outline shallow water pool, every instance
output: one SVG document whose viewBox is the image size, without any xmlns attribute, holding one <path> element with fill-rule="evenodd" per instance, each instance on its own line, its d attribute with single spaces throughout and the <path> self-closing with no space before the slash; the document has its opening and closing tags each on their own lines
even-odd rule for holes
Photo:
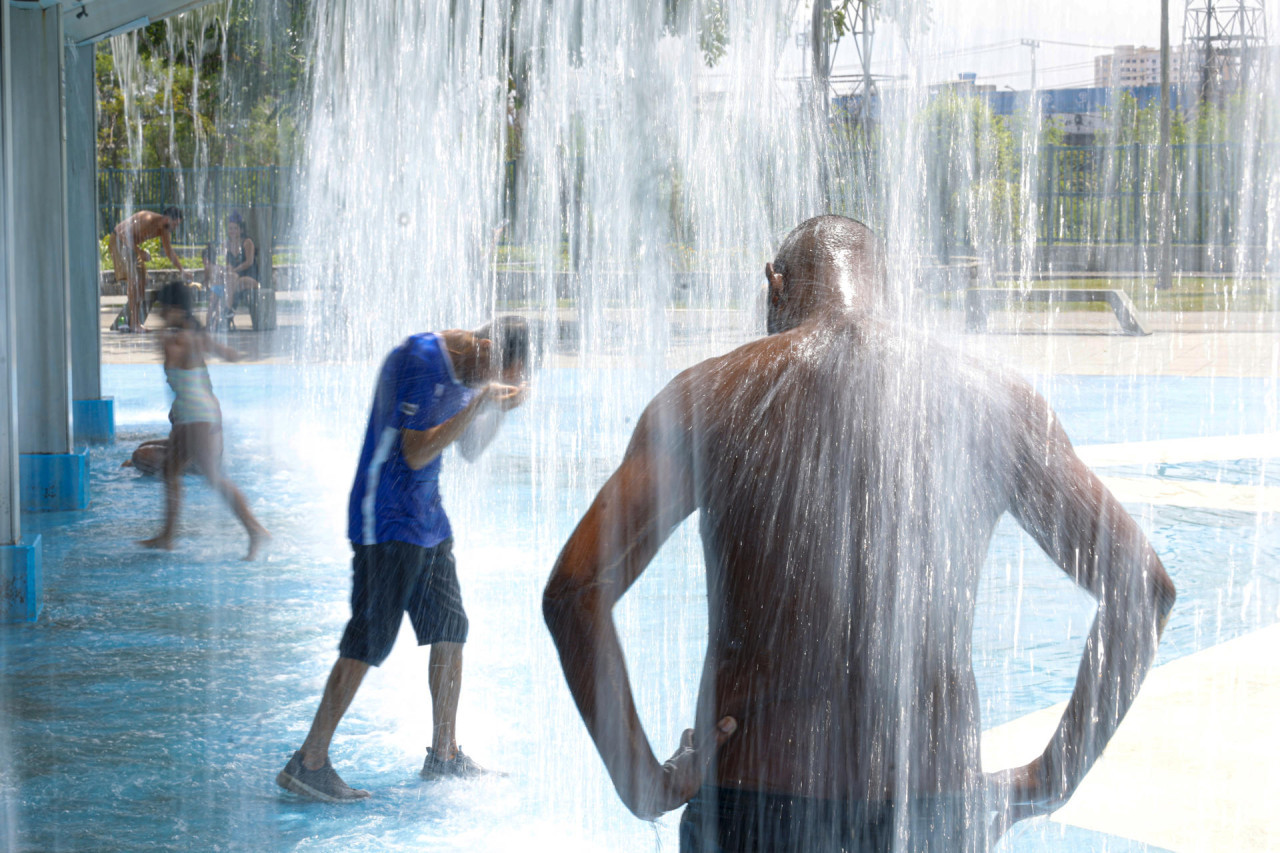
<svg viewBox="0 0 1280 853">
<path fill-rule="evenodd" d="M 617 800 L 570 699 L 539 610 L 541 588 L 556 552 L 621 453 L 634 418 L 663 377 L 621 382 L 613 371 L 544 370 L 527 410 L 518 410 L 479 465 L 448 458 L 443 488 L 456 533 L 459 570 L 472 626 L 466 657 L 458 739 L 472 756 L 511 775 L 464 782 L 424 783 L 416 775 L 430 731 L 425 655 L 406 630 L 387 664 L 370 674 L 335 739 L 333 760 L 346 779 L 375 795 L 357 806 L 321 806 L 285 794 L 272 781 L 308 729 L 346 617 L 349 562 L 344 513 L 368 399 L 329 398 L 331 387 L 365 387 L 373 367 L 215 366 L 211 373 L 226 414 L 227 469 L 275 538 L 264 561 L 241 563 L 246 538 L 229 511 L 197 478 L 188 478 L 181 541 L 172 555 L 144 551 L 132 542 L 156 531 L 161 513 L 161 484 L 120 466 L 140 440 L 165 435 L 168 398 L 159 366 L 105 366 L 104 391 L 116 398 L 119 439 L 92 451 L 92 505 L 88 511 L 25 516 L 25 533 L 43 535 L 47 605 L 37 625 L 0 625 L 0 841 L 10 850 L 675 850 L 677 812 L 652 825 L 633 819 Z M 1062 700 L 1070 689 L 1093 608 L 1012 523 L 1004 523 L 995 535 L 980 595 L 975 657 L 986 725 L 994 725 Z M 1280 527 L 1270 515 L 1131 505 L 1179 587 L 1179 601 L 1160 652 L 1161 663 L 1280 621 Z M 619 608 L 619 620 L 643 721 L 657 752 L 668 754 L 691 719 L 706 626 L 701 558 L 692 524 L 684 525 Z M 1043 385 L 1077 445 L 1273 430 L 1265 381 L 1056 377 Z M 1042 821 L 1019 826 L 1000 850 L 1155 850 L 1138 843 Z M 1256 459 L 1179 465 L 1173 470 L 1124 468 L 1124 474 L 1261 485 L 1268 469 Z"/>
</svg>

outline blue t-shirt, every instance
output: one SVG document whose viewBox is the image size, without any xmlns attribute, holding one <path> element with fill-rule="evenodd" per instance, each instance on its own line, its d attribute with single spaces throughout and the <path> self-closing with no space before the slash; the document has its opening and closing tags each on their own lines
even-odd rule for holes
<svg viewBox="0 0 1280 853">
<path fill-rule="evenodd" d="M 442 454 L 416 471 L 409 467 L 401 452 L 401 429 L 426 430 L 450 419 L 464 408 L 476 392 L 460 383 L 454 375 L 452 363 L 442 341 L 433 333 L 422 333 L 410 337 L 389 354 L 381 369 L 361 455 L 349 501 L 349 538 L 353 543 L 374 544 L 393 540 L 431 548 L 453 535 L 441 503 L 438 480 L 442 464 Z"/>
</svg>

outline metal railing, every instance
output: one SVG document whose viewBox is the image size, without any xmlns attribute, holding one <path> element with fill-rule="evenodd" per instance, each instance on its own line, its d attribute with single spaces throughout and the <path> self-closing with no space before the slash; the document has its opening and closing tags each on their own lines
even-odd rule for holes
<svg viewBox="0 0 1280 853">
<path fill-rule="evenodd" d="M 1117 146 L 1047 146 L 1042 153 L 1038 186 L 1038 241 L 1043 244 L 1151 244 L 1158 241 L 1159 201 L 1158 146 L 1134 144 Z M 1232 245 L 1264 242 L 1268 222 L 1267 205 L 1273 182 L 1280 179 L 1272 170 L 1279 165 L 1275 145 L 1245 146 L 1237 144 L 1189 144 L 1172 146 L 1172 243 L 1188 245 Z"/>
<path fill-rule="evenodd" d="M 1038 157 L 1033 218 L 1038 244 L 1148 245 L 1158 241 L 1159 215 L 1158 146 L 1134 144 L 1113 146 L 1043 146 Z M 177 205 L 186 215 L 180 242 L 191 245 L 218 241 L 231 210 L 271 207 L 277 237 L 290 233 L 294 212 L 291 200 L 293 173 L 277 166 L 239 168 L 104 170 L 98 172 L 99 229 L 103 235 L 133 211 Z M 1172 241 L 1176 244 L 1222 245 L 1265 242 L 1268 220 L 1267 205 L 1280 163 L 1276 145 L 1189 144 L 1172 146 Z M 972 242 L 970 222 L 954 220 L 978 213 L 970 204 L 940 204 L 940 220 L 927 226 L 960 250 Z M 510 219 L 516 218 L 516 164 L 506 163 L 507 186 L 504 206 Z M 1012 232 L 1002 239 L 1014 241 Z"/>
<path fill-rule="evenodd" d="M 107 234 L 117 223 L 138 210 L 160 210 L 171 205 L 179 208 L 184 214 L 183 229 L 178 241 L 184 244 L 200 244 L 216 242 L 221 238 L 225 221 L 233 210 L 246 214 L 250 209 L 272 208 L 276 235 L 287 234 L 293 213 L 290 196 L 292 173 L 288 170 L 273 166 L 236 168 L 184 169 L 159 168 L 130 170 L 108 169 L 98 171 L 98 228 L 101 235 Z"/>
</svg>

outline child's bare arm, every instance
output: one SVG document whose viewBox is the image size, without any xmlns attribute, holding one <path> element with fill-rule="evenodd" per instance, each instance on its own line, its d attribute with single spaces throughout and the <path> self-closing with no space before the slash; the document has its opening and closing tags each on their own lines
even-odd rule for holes
<svg viewBox="0 0 1280 853">
<path fill-rule="evenodd" d="M 230 362 L 237 362 L 242 358 L 242 354 L 236 350 L 225 345 L 208 335 L 204 334 L 204 341 L 207 348 L 220 358 Z"/>
</svg>

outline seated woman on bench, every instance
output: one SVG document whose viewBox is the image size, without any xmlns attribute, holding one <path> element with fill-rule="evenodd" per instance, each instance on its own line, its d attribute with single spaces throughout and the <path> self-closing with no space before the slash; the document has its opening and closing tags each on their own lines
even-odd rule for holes
<svg viewBox="0 0 1280 853">
<path fill-rule="evenodd" d="M 221 288 L 215 290 L 212 284 L 210 291 L 209 312 L 206 318 L 206 326 L 213 328 L 225 321 L 229 327 L 234 325 L 234 311 L 237 300 L 242 295 L 259 289 L 259 267 L 254 241 L 246 235 L 243 218 L 238 211 L 233 211 L 228 218 L 226 226 L 226 245 L 225 266 L 213 272 L 216 283 Z M 214 259 L 210 256 L 206 261 L 207 276 Z"/>
</svg>

